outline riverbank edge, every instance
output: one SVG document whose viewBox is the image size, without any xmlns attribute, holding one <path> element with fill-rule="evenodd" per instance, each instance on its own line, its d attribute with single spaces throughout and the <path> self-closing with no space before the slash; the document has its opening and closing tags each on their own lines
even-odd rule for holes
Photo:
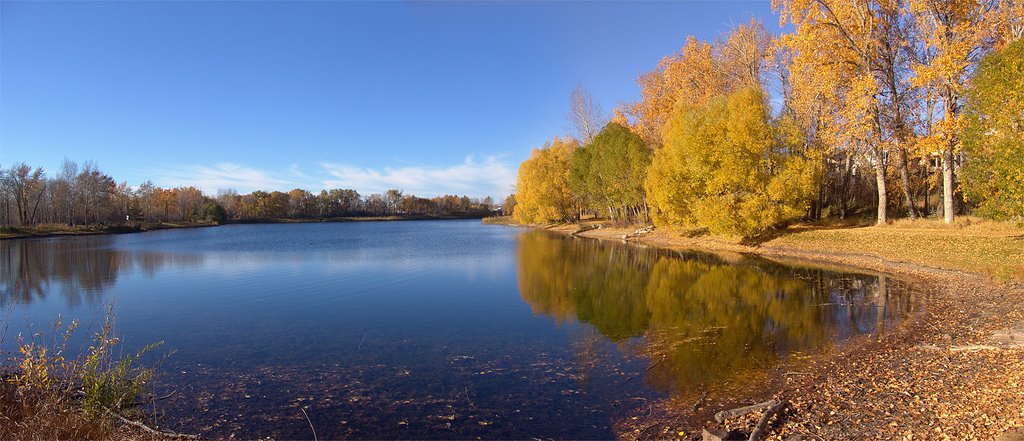
<svg viewBox="0 0 1024 441">
<path fill-rule="evenodd" d="M 721 241 L 705 238 L 689 238 L 658 229 L 646 234 L 634 235 L 639 227 L 635 226 L 623 227 L 603 227 L 577 232 L 581 227 L 572 223 L 553 226 L 529 226 L 529 227 L 578 237 L 640 244 L 670 250 L 698 250 L 717 254 L 728 253 L 754 255 L 775 260 L 819 266 L 825 265 L 846 267 L 896 275 L 927 278 L 938 275 L 947 275 L 975 277 L 984 282 L 993 282 L 988 276 L 961 269 L 927 266 L 914 263 L 888 259 L 884 257 L 868 254 L 834 252 L 822 250 L 810 250 L 791 247 L 751 245 Z"/>
<path fill-rule="evenodd" d="M 7 240 L 78 236 L 122 234 L 129 234 L 174 229 L 181 229 L 215 227 L 221 224 L 202 222 L 189 222 L 161 223 L 143 223 L 127 225 L 98 226 L 86 227 L 55 226 L 51 225 L 40 227 L 5 227 L 0 230 L 0 241 Z"/>
<path fill-rule="evenodd" d="M 979 351 L 962 351 L 957 348 L 986 347 L 994 332 L 1024 329 L 1024 284 L 1019 279 L 996 283 L 990 276 L 960 269 L 935 267 L 868 254 L 847 253 L 774 246 L 758 246 L 687 237 L 658 229 L 636 236 L 637 226 L 587 228 L 600 222 L 578 224 L 530 225 L 526 227 L 583 238 L 634 243 L 669 250 L 693 250 L 758 256 L 783 263 L 832 269 L 868 271 L 895 276 L 911 283 L 928 299 L 924 309 L 882 337 L 858 339 L 842 348 L 814 355 L 809 359 L 783 363 L 775 368 L 777 374 L 800 372 L 800 376 L 781 378 L 766 388 L 744 397 L 702 397 L 697 403 L 668 400 L 647 405 L 615 423 L 620 439 L 698 439 L 702 428 L 743 431 L 756 424 L 758 415 L 721 424 L 710 420 L 710 415 L 717 411 L 774 398 L 791 402 L 783 420 L 776 423 L 770 439 L 852 439 L 883 438 L 896 439 L 929 438 L 1024 440 L 1024 394 L 1015 391 L 1016 385 L 1024 386 L 1024 345 Z M 913 395 L 898 387 L 916 384 L 910 376 L 926 375 L 944 389 L 917 389 Z M 860 387 L 867 381 L 892 385 L 867 395 Z M 975 372 L 984 369 L 993 374 L 979 380 Z M 863 372 L 872 372 L 873 377 L 865 380 Z M 903 410 L 918 405 L 912 413 Z"/>
<path fill-rule="evenodd" d="M 443 220 L 460 220 L 487 219 L 479 216 L 443 216 L 398 215 L 390 216 L 345 217 L 327 218 L 292 219 L 275 219 L 228 221 L 219 223 L 211 222 L 171 222 L 145 223 L 134 225 L 123 225 L 91 228 L 87 227 L 83 228 L 69 227 L 62 229 L 51 230 L 51 226 L 39 228 L 6 227 L 0 230 L 0 240 L 12 240 L 16 239 L 115 234 L 125 234 L 172 229 L 200 228 L 230 225 L 271 224 L 312 223 L 376 222 Z"/>
</svg>

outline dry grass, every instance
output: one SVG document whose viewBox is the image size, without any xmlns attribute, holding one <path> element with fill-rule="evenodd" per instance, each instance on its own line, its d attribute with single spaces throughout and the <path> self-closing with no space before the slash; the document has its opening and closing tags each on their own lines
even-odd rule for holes
<svg viewBox="0 0 1024 441">
<path fill-rule="evenodd" d="M 482 218 L 482 223 L 486 224 L 501 225 L 516 225 L 515 221 L 513 220 L 511 216 L 493 216 L 489 217 Z"/>
<path fill-rule="evenodd" d="M 121 433 L 106 421 L 88 417 L 70 401 L 66 401 L 49 394 L 30 393 L 20 389 L 16 383 L 10 380 L 8 375 L 0 384 L 0 439 L 10 440 L 51 439 L 95 439 L 130 438 L 126 436 L 116 436 Z"/>
<path fill-rule="evenodd" d="M 762 243 L 763 247 L 795 248 L 820 252 L 869 255 L 890 261 L 911 263 L 924 266 L 958 270 L 987 275 L 1002 281 L 1024 278 L 1024 229 L 1011 224 L 971 218 L 961 218 L 958 222 L 948 225 L 936 220 L 899 220 L 890 225 L 861 227 L 793 226 L 785 233 Z"/>
<path fill-rule="evenodd" d="M 93 233 L 97 230 L 93 227 L 79 226 L 70 226 L 62 224 L 42 224 L 31 227 L 4 227 L 0 228 L 0 238 L 11 238 L 38 235 L 69 234 L 86 234 Z"/>
<path fill-rule="evenodd" d="M 156 345 L 152 345 L 133 355 L 120 355 L 113 352 L 120 339 L 113 335 L 113 311 L 109 308 L 104 325 L 94 336 L 87 349 L 76 351 L 67 345 L 78 328 L 77 320 L 66 325 L 61 319 L 56 320 L 50 331 L 33 332 L 26 338 L 18 337 L 18 354 L 0 363 L 0 440 L 72 439 L 154 439 L 136 428 L 115 422 L 114 414 L 140 414 L 138 398 L 144 393 L 146 384 L 154 369 L 137 366 L 137 361 L 142 354 Z"/>
</svg>

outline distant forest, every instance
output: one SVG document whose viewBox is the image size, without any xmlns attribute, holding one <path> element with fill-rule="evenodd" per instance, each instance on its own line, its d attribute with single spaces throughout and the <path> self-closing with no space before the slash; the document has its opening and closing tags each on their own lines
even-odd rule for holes
<svg viewBox="0 0 1024 441">
<path fill-rule="evenodd" d="M 402 190 L 392 189 L 382 194 L 363 195 L 352 189 L 321 190 L 317 195 L 301 188 L 287 192 L 273 191 L 254 191 L 248 194 L 239 194 L 233 190 L 221 190 L 214 198 L 193 187 L 160 188 L 148 181 L 136 187 L 118 181 L 102 172 L 96 164 L 90 161 L 81 165 L 65 160 L 58 175 L 48 177 L 43 169 L 19 163 L 0 171 L 0 226 L 33 226 L 41 224 L 93 225 L 141 222 L 252 222 L 293 219 L 323 219 L 345 217 L 372 217 L 387 216 L 461 218 L 483 217 L 492 214 L 496 207 L 490 197 L 482 199 L 451 195 L 426 198 L 404 194 Z"/>
</svg>

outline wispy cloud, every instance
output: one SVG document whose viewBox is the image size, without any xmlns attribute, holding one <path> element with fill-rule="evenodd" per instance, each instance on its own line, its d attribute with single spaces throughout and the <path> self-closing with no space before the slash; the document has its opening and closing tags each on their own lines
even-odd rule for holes
<svg viewBox="0 0 1024 441">
<path fill-rule="evenodd" d="M 406 166 L 398 168 L 373 169 L 333 163 L 321 163 L 322 168 L 331 176 L 323 182 L 326 188 L 351 188 L 363 193 L 375 193 L 384 192 L 389 189 L 399 189 L 412 194 L 428 197 L 444 194 L 468 195 L 475 197 L 493 196 L 500 197 L 508 194 L 515 183 L 516 169 L 496 155 L 479 159 L 469 156 L 460 164 L 448 166 Z"/>
<path fill-rule="evenodd" d="M 302 173 L 295 173 L 298 165 L 294 165 L 286 172 L 277 172 L 252 168 L 232 163 L 220 163 L 212 166 L 198 165 L 188 165 L 176 168 L 159 170 L 153 173 L 155 184 L 162 187 L 193 186 L 201 189 L 204 193 L 213 194 L 220 189 L 234 189 L 242 193 L 247 193 L 255 190 L 274 191 L 286 191 L 296 187 L 303 188 L 303 183 L 294 178 Z"/>
<path fill-rule="evenodd" d="M 302 188 L 315 192 L 322 189 L 341 188 L 354 189 L 363 194 L 382 193 L 390 189 L 401 189 L 407 194 L 429 197 L 446 194 L 467 195 L 473 197 L 491 196 L 501 198 L 513 191 L 517 169 L 498 156 L 479 157 L 469 156 L 462 163 L 446 166 L 406 165 L 376 169 L 336 163 L 320 163 L 318 168 L 304 170 L 299 164 L 293 163 L 276 170 L 261 169 L 234 163 L 220 163 L 212 165 L 187 165 L 153 170 L 148 173 L 156 185 L 163 187 L 194 186 L 211 196 L 221 189 L 233 189 L 243 194 L 257 190 L 270 191 L 287 191 L 294 188 Z"/>
<path fill-rule="evenodd" d="M 288 166 L 288 172 L 293 175 L 302 178 L 307 179 L 311 178 L 303 172 L 300 167 L 298 163 L 293 163 Z"/>
</svg>

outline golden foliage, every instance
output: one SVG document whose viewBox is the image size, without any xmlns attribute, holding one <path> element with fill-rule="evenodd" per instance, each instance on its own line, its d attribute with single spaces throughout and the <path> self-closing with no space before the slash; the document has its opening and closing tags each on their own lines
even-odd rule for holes
<svg viewBox="0 0 1024 441">
<path fill-rule="evenodd" d="M 752 87 L 725 97 L 718 97 L 705 106 L 685 108 L 679 106 L 666 126 L 663 147 L 655 153 L 645 186 L 654 220 L 657 225 L 675 224 L 706 227 L 713 233 L 747 236 L 758 234 L 778 223 L 803 214 L 816 187 L 818 178 L 817 162 L 785 149 L 771 120 L 763 92 L 758 88 Z"/>
<path fill-rule="evenodd" d="M 516 186 L 516 203 L 513 214 L 514 219 L 519 223 L 530 224 L 572 219 L 576 212 L 576 201 L 569 185 L 569 172 L 570 158 L 574 150 L 578 148 L 578 143 L 571 139 L 561 139 L 557 137 L 540 149 L 534 149 L 530 158 L 520 165 Z"/>
<path fill-rule="evenodd" d="M 996 23 L 1013 8 L 1012 4 L 997 8 L 987 2 L 972 0 L 948 0 L 940 2 L 929 0 L 910 0 L 908 6 L 911 18 L 921 38 L 923 59 L 913 64 L 913 84 L 941 98 L 941 113 L 925 135 L 927 139 L 921 145 L 933 152 L 951 149 L 958 152 L 961 146 L 958 138 L 963 126 L 961 107 L 963 94 L 973 68 L 984 54 L 1001 39 L 999 34 L 1005 34 Z"/>
<path fill-rule="evenodd" d="M 781 36 L 779 45 L 790 53 L 788 66 L 791 89 L 787 106 L 810 128 L 816 133 L 816 141 L 821 142 L 830 150 L 857 145 L 877 137 L 879 128 L 877 119 L 878 105 L 875 98 L 880 87 L 870 69 L 876 42 L 873 35 L 873 18 L 869 2 L 860 0 L 831 2 L 811 0 L 773 0 L 773 5 L 780 13 L 780 25 L 792 23 L 796 32 Z"/>
<path fill-rule="evenodd" d="M 676 105 L 697 106 L 705 104 L 715 96 L 731 92 L 750 85 L 759 82 L 765 63 L 770 38 L 762 23 L 753 19 L 748 23 L 740 25 L 720 41 L 714 43 L 701 41 L 691 35 L 679 52 L 663 58 L 655 70 L 641 75 L 637 81 L 641 89 L 641 99 L 629 109 L 635 121 L 633 129 L 650 145 L 660 145 L 663 128 Z"/>
</svg>

